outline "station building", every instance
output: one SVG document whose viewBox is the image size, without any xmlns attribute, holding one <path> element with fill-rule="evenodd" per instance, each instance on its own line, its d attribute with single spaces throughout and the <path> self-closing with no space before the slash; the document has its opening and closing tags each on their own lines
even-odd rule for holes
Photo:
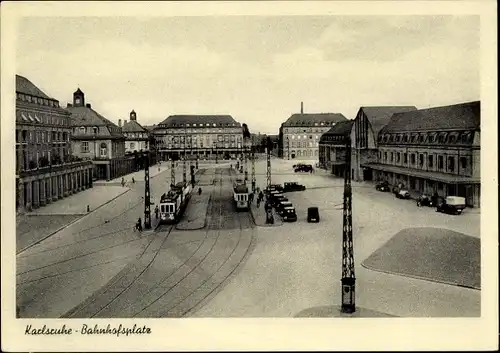
<svg viewBox="0 0 500 353">
<path fill-rule="evenodd" d="M 59 101 L 47 95 L 25 77 L 16 74 L 16 210 L 21 213 L 37 208 L 92 186 L 92 175 L 93 167 L 92 162 L 82 160 L 72 155 L 70 145 L 71 125 L 70 112 L 60 107 Z"/>
<path fill-rule="evenodd" d="M 361 167 L 371 169 L 375 180 L 386 180 L 393 185 L 401 183 L 411 191 L 433 195 L 435 191 L 441 196 L 464 196 L 468 207 L 480 207 L 480 101 L 460 104 L 417 110 L 394 114 L 388 124 L 379 131 L 378 138 L 378 161 L 362 164 Z"/>
<path fill-rule="evenodd" d="M 94 167 L 94 178 L 110 180 L 132 172 L 134 171 L 133 163 L 134 159 L 125 155 L 125 137 L 122 133 L 121 128 L 94 110 L 89 103 L 85 104 L 85 94 L 78 88 L 73 95 L 73 103 L 67 105 L 67 109 L 71 112 L 72 144 L 72 150 L 73 154 L 83 159 L 92 160 Z"/>
<path fill-rule="evenodd" d="M 351 155 L 351 176 L 354 181 L 366 181 L 373 180 L 372 168 L 363 168 L 362 166 L 369 163 L 376 163 L 378 160 L 378 135 L 381 129 L 388 124 L 393 114 L 403 112 L 414 111 L 418 109 L 414 106 L 364 106 L 359 109 L 354 121 L 354 125 L 351 131 L 351 140 L 352 144 Z"/>
<path fill-rule="evenodd" d="M 328 170 L 333 174 L 340 177 L 344 177 L 346 162 L 346 146 L 347 140 L 350 136 L 354 124 L 354 120 L 346 120 L 338 123 L 333 127 L 321 136 L 319 144 L 319 166 Z"/>
<path fill-rule="evenodd" d="M 304 113 L 303 104 L 301 102 L 301 110 L 300 114 L 292 114 L 281 126 L 279 132 L 279 139 L 278 155 L 286 159 L 292 159 L 319 160 L 319 144 L 321 135 L 329 130 L 339 122 L 348 120 L 345 116 L 339 113 Z"/>
<path fill-rule="evenodd" d="M 192 159 L 198 158 L 203 159 L 224 159 L 234 158 L 242 152 L 243 144 L 243 136 L 242 125 L 229 115 L 172 115 L 157 125 L 152 132 L 155 138 L 157 150 L 160 155 L 162 160 L 168 160 L 172 158 L 176 160 L 183 158 Z"/>
</svg>

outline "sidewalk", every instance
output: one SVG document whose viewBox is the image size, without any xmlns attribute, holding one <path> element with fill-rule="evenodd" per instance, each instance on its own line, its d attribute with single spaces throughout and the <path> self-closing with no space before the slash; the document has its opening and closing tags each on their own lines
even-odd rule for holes
<svg viewBox="0 0 500 353">
<path fill-rule="evenodd" d="M 54 234 L 78 220 L 83 216 L 87 214 L 87 204 L 90 208 L 90 213 L 107 204 L 131 189 L 125 187 L 109 186 L 106 187 L 96 186 L 32 211 L 32 212 L 16 217 L 16 251 L 17 253 L 37 243 Z"/>
<path fill-rule="evenodd" d="M 281 217 L 276 213 L 274 209 L 273 208 L 274 224 L 266 224 L 266 212 L 264 206 L 265 202 L 261 202 L 260 206 L 258 209 L 255 202 L 254 201 L 251 205 L 250 210 L 250 214 L 251 214 L 255 224 L 258 226 L 269 227 L 274 227 L 283 225 L 283 223 Z"/>
<path fill-rule="evenodd" d="M 83 215 L 87 214 L 87 205 L 89 205 L 91 212 L 110 202 L 119 196 L 129 191 L 129 187 L 115 186 L 95 186 L 68 197 L 34 210 L 26 215 L 29 216 L 36 216 Z"/>
<path fill-rule="evenodd" d="M 185 213 L 181 220 L 176 226 L 176 230 L 196 230 L 204 228 L 206 224 L 207 214 L 208 207 L 210 199 L 210 192 L 206 192 L 199 195 L 197 193 L 193 193 L 185 211 Z"/>
<path fill-rule="evenodd" d="M 127 184 L 132 182 L 132 177 L 137 182 L 144 182 L 145 173 L 143 168 L 141 170 L 128 174 L 119 177 L 108 181 L 104 180 L 98 180 L 93 182 L 94 185 L 105 185 L 107 186 L 112 185 L 121 186 L 121 182 L 122 178 L 124 179 Z M 149 167 L 149 174 L 151 179 L 166 171 L 170 172 L 170 164 L 162 163 L 161 167 L 157 165 Z M 177 170 L 180 168 L 178 166 Z"/>
</svg>

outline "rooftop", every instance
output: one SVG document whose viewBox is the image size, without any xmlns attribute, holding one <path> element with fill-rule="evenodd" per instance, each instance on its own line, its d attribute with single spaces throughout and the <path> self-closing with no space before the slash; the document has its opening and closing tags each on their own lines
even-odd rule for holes
<svg viewBox="0 0 500 353">
<path fill-rule="evenodd" d="M 374 134 L 377 135 L 380 130 L 386 125 L 388 124 L 393 114 L 398 113 L 413 111 L 418 109 L 414 106 L 367 106 L 359 108 L 361 112 L 362 111 L 368 119 L 372 127 Z"/>
<path fill-rule="evenodd" d="M 343 114 L 339 113 L 312 113 L 310 114 L 294 114 L 284 122 L 282 126 L 316 126 L 315 124 L 331 125 L 332 123 L 336 123 L 347 120 L 347 119 Z"/>
<path fill-rule="evenodd" d="M 241 127 L 241 124 L 235 121 L 233 117 L 229 115 L 171 115 L 159 124 L 160 126 L 173 127 L 213 127 L 213 123 L 217 126 L 233 127 Z"/>
<path fill-rule="evenodd" d="M 417 110 L 401 113 L 397 113 L 393 115 L 390 121 L 381 131 L 381 133 L 388 132 L 430 131 L 447 130 L 459 130 L 480 129 L 480 101 L 473 102 L 463 103 L 453 105 Z"/>
<path fill-rule="evenodd" d="M 22 76 L 18 75 L 16 75 L 16 92 L 17 92 L 46 99 L 53 99 L 47 95 L 26 78 Z"/>
<path fill-rule="evenodd" d="M 141 125 L 135 120 L 131 120 L 127 122 L 122 126 L 122 132 L 149 132 L 149 130 L 148 130 Z"/>
</svg>

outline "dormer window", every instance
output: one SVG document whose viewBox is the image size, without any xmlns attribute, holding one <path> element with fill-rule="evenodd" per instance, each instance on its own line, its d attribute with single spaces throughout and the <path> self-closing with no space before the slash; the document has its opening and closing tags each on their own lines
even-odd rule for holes
<svg viewBox="0 0 500 353">
<path fill-rule="evenodd" d="M 80 133 L 86 133 L 86 127 L 80 127 Z"/>
<path fill-rule="evenodd" d="M 217 124 L 213 123 L 213 127 L 216 127 L 216 125 Z"/>
<path fill-rule="evenodd" d="M 195 123 L 194 122 L 193 127 L 196 127 L 198 125 Z"/>
<path fill-rule="evenodd" d="M 31 96 L 28 95 L 27 97 L 27 101 L 31 103 L 32 101 Z"/>
<path fill-rule="evenodd" d="M 93 130 L 94 135 L 96 135 L 98 132 L 98 127 L 94 127 Z"/>
<path fill-rule="evenodd" d="M 190 124 L 186 124 L 187 127 L 190 127 Z"/>
</svg>

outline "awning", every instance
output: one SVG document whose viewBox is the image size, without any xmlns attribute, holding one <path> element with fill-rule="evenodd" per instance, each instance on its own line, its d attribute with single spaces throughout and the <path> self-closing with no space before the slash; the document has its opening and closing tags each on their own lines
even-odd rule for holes
<svg viewBox="0 0 500 353">
<path fill-rule="evenodd" d="M 405 175 L 442 182 L 452 184 L 480 184 L 480 178 L 476 178 L 443 173 L 430 171 L 419 170 L 410 168 L 406 168 L 398 166 L 388 165 L 377 163 L 369 163 L 365 164 L 361 164 L 361 168 L 366 168 Z"/>
</svg>

